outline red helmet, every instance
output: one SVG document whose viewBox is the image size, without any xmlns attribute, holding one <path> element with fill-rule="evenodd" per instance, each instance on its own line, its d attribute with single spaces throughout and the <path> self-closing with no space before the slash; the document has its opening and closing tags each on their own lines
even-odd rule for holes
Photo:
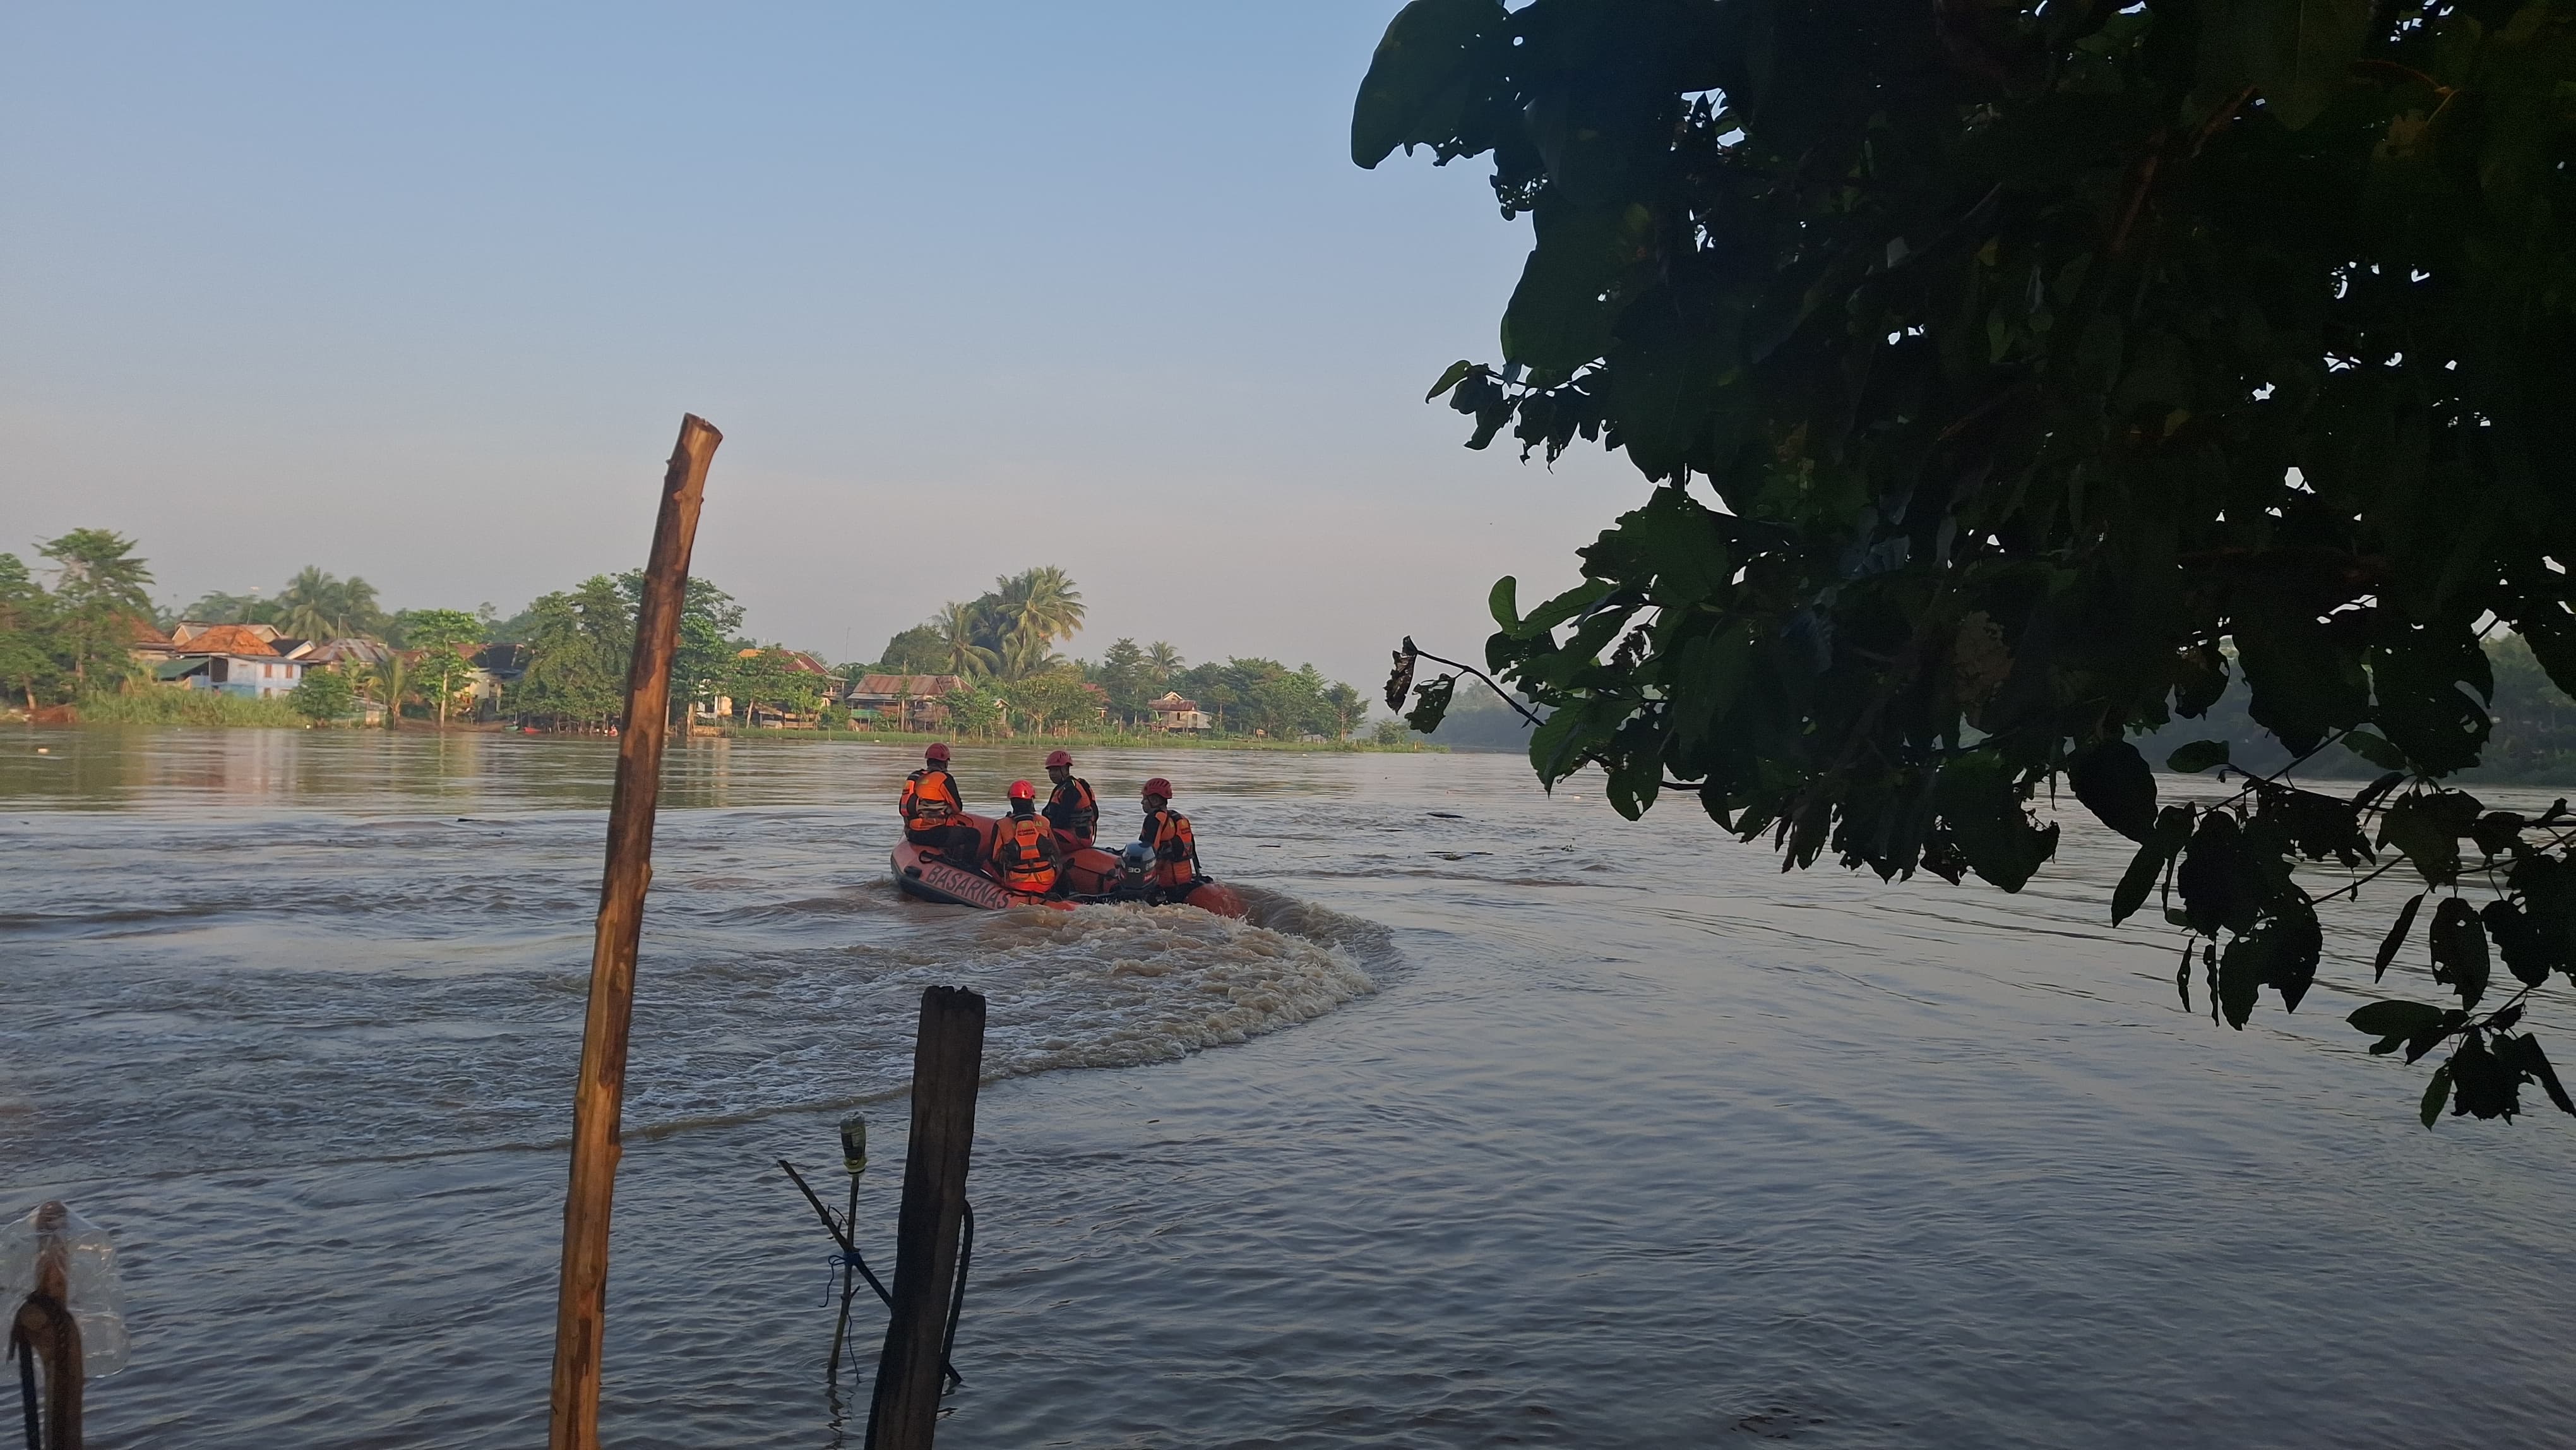
<svg viewBox="0 0 2576 1450">
<path fill-rule="evenodd" d="M 933 743 L 925 751 L 925 759 L 930 762 L 945 763 L 950 759 L 950 749 L 945 743 Z"/>
<path fill-rule="evenodd" d="M 1012 783 L 1008 789 L 1008 798 L 1013 801 L 1034 800 L 1034 789 L 1030 781 L 1020 780 Z"/>
<path fill-rule="evenodd" d="M 1144 783 L 1141 793 L 1146 796 L 1158 796 L 1167 800 L 1172 799 L 1173 791 L 1170 783 L 1166 778 L 1156 777 Z"/>
<path fill-rule="evenodd" d="M 1044 763 L 1047 768 L 1072 766 L 1073 760 L 1069 752 L 1065 750 L 1059 749 L 1050 753 Z"/>
</svg>

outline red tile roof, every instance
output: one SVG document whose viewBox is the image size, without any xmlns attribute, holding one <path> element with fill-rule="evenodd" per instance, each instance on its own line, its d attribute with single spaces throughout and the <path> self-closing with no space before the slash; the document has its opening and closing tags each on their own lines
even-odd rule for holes
<svg viewBox="0 0 2576 1450">
<path fill-rule="evenodd" d="M 178 653 L 190 655 L 217 655 L 263 657 L 275 657 L 276 652 L 269 643 L 247 626 L 225 624 L 212 626 L 191 635 L 176 648 Z"/>
</svg>

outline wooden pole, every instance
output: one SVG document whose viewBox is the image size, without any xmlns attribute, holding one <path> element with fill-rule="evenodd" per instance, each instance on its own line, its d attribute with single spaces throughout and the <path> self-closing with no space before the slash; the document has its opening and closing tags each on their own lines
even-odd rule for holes
<svg viewBox="0 0 2576 1450">
<path fill-rule="evenodd" d="M 710 423 L 688 414 L 666 471 L 653 543 L 643 582 L 612 801 L 582 1053 L 576 1090 L 550 1414 L 549 1450 L 596 1450 L 613 1179 L 621 1152 L 620 1124 L 641 917 L 646 893 L 661 760 L 668 727 L 670 678 L 692 546 L 711 457 L 723 436 Z"/>
<path fill-rule="evenodd" d="M 68 1211 L 65 1205 L 54 1200 L 39 1206 L 35 1223 L 38 1239 L 34 1292 L 15 1308 L 11 1328 L 12 1349 L 20 1339 L 31 1346 L 44 1367 L 45 1387 L 43 1414 L 45 1450 L 79 1450 L 83 1443 L 84 1351 L 76 1320 L 69 1307 L 68 1246 L 63 1237 Z"/>
<path fill-rule="evenodd" d="M 931 987 L 923 993 L 912 1093 L 912 1119 L 898 1229 L 897 1257 L 890 1318 L 873 1395 L 866 1442 L 867 1450 L 931 1450 L 940 1394 L 946 1321 L 955 1275 L 985 1025 L 985 999 L 960 988 Z"/>
</svg>

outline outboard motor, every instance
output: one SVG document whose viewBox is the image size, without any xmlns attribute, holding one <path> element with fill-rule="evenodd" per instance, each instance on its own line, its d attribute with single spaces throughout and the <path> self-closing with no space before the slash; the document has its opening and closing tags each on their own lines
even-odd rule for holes
<svg viewBox="0 0 2576 1450">
<path fill-rule="evenodd" d="M 1119 858 L 1120 877 L 1119 890 L 1123 893 L 1143 894 L 1147 888 L 1147 878 L 1153 866 L 1153 851 L 1144 841 L 1131 841 L 1125 846 Z"/>
</svg>

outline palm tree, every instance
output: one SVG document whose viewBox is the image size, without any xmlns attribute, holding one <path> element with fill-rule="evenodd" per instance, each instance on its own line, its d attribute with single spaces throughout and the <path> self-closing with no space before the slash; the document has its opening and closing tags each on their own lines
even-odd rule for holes
<svg viewBox="0 0 2576 1450">
<path fill-rule="evenodd" d="M 1040 565 L 1015 576 L 998 578 L 996 595 L 1005 631 L 1013 635 L 1033 635 L 1049 643 L 1074 637 L 1087 615 L 1079 591 L 1061 568 Z"/>
<path fill-rule="evenodd" d="M 1000 651 L 1000 673 L 1006 680 L 1017 681 L 1060 665 L 1063 658 L 1056 654 L 1046 638 L 1031 631 L 1017 630 L 1005 636 Z"/>
<path fill-rule="evenodd" d="M 344 612 L 339 581 L 317 567 L 308 565 L 298 572 L 277 597 L 278 627 L 290 637 L 320 640 L 339 636 L 338 617 Z"/>
<path fill-rule="evenodd" d="M 275 600 L 278 628 L 291 637 L 319 640 L 347 636 L 371 629 L 379 617 L 375 588 L 358 576 L 343 581 L 312 565 L 299 571 Z"/>
<path fill-rule="evenodd" d="M 998 651 L 980 642 L 987 630 L 986 614 L 976 603 L 951 601 L 930 623 L 949 673 L 968 678 L 978 678 L 992 673 L 999 663 Z"/>
<path fill-rule="evenodd" d="M 1159 688 L 1168 688 L 1172 678 L 1184 668 L 1185 660 L 1175 647 L 1164 641 L 1154 641 L 1145 651 L 1145 665 L 1152 684 Z"/>
<path fill-rule="evenodd" d="M 385 723 L 387 729 L 398 729 L 401 706 L 412 693 L 409 664 L 401 651 L 387 649 L 380 660 L 367 667 L 360 679 L 384 706 L 386 714 Z"/>
</svg>

